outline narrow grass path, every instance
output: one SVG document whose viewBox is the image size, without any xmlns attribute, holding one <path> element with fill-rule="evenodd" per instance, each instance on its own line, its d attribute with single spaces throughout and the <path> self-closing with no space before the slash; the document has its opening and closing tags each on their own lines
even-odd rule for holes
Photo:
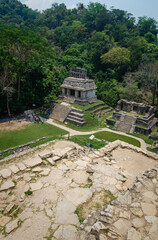
<svg viewBox="0 0 158 240">
<path fill-rule="evenodd" d="M 107 128 L 103 128 L 98 130 L 87 132 L 83 132 L 74 130 L 67 127 L 54 122 L 52 119 L 48 119 L 46 122 L 50 124 L 63 129 L 64 130 L 69 132 L 70 136 L 81 135 L 91 135 L 96 133 L 105 131 L 107 132 L 116 133 L 114 134 L 125 136 L 129 138 L 138 140 L 140 143 L 140 148 L 144 150 L 146 150 L 146 144 L 144 140 L 138 137 L 132 136 L 127 134 L 123 132 L 114 131 L 114 130 Z"/>
</svg>

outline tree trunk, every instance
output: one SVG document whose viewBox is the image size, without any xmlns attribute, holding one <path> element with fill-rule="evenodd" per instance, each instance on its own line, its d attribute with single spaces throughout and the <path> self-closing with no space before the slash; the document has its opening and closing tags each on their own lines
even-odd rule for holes
<svg viewBox="0 0 158 240">
<path fill-rule="evenodd" d="M 7 101 L 7 107 L 8 115 L 10 118 L 10 111 L 9 102 L 9 98 L 8 93 L 6 93 Z"/>
<path fill-rule="evenodd" d="M 21 88 L 20 83 L 21 83 L 20 80 L 20 75 L 18 78 L 18 99 L 17 97 L 19 103 L 20 97 L 20 86 Z"/>
</svg>

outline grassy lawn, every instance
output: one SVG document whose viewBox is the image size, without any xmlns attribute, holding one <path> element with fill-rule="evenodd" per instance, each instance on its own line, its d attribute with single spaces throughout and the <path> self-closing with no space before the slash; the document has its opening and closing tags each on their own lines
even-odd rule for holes
<svg viewBox="0 0 158 240">
<path fill-rule="evenodd" d="M 126 136 L 120 135 L 115 133 L 104 131 L 100 132 L 94 134 L 96 138 L 101 139 L 108 140 L 106 141 L 112 142 L 116 140 L 120 140 L 126 142 L 135 146 L 140 147 L 140 142 L 137 140 L 133 138 Z"/>
<path fill-rule="evenodd" d="M 115 133 L 104 131 L 102 131 L 94 134 L 97 139 L 103 139 L 107 141 L 112 142 L 116 140 L 120 140 L 126 142 L 135 146 L 140 147 L 140 142 L 137 140 L 130 137 L 121 135 Z M 87 146 L 87 142 L 88 144 L 90 141 L 89 139 L 90 135 L 80 135 L 76 136 L 73 136 L 69 139 L 71 140 L 78 144 L 82 146 Z M 98 149 L 105 146 L 105 144 L 104 142 L 100 142 L 94 139 L 94 140 L 91 141 L 91 147 L 95 149 Z"/>
<path fill-rule="evenodd" d="M 43 124 L 39 123 L 33 123 L 20 130 L 12 131 L 6 131 L 0 132 L 0 150 L 2 150 L 20 145 L 40 138 L 48 136 L 53 138 L 54 139 L 62 135 L 64 135 L 68 133 L 68 132 L 52 125 L 45 123 Z"/>
<path fill-rule="evenodd" d="M 155 140 L 151 139 L 150 140 L 148 135 L 138 134 L 140 133 L 136 133 L 130 134 L 129 132 L 129 135 L 135 136 L 140 138 L 144 140 L 147 144 L 151 144 L 152 145 L 153 144 Z"/>
<path fill-rule="evenodd" d="M 82 146 L 88 146 L 86 145 L 90 143 L 89 137 L 92 135 L 80 135 L 78 136 L 73 136 L 69 139 L 72 141 Z M 105 146 L 105 143 L 103 142 L 98 141 L 94 139 L 94 140 L 91 141 L 90 147 L 95 149 L 99 149 Z"/>
</svg>

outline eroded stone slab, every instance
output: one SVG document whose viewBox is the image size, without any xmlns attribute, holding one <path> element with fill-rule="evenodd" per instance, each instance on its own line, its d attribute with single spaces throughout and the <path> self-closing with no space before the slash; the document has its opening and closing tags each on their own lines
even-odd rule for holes
<svg viewBox="0 0 158 240">
<path fill-rule="evenodd" d="M 4 227 L 6 224 L 7 223 L 9 222 L 11 218 L 7 216 L 2 216 L 0 219 L 0 227 Z"/>
<path fill-rule="evenodd" d="M 44 168 L 42 172 L 41 171 L 41 175 L 46 176 L 48 176 L 50 172 L 50 169 L 48 168 Z"/>
<path fill-rule="evenodd" d="M 12 165 L 8 167 L 10 168 L 9 169 L 15 174 L 18 172 L 19 172 L 19 170 L 17 166 L 16 165 Z"/>
<path fill-rule="evenodd" d="M 133 227 L 129 229 L 127 237 L 127 240 L 141 240 L 142 238 L 141 237 L 141 233 L 137 231 L 136 231 Z"/>
<path fill-rule="evenodd" d="M 12 172 L 11 171 L 9 168 L 7 169 L 3 169 L 0 171 L 0 175 L 4 178 L 6 179 L 6 178 L 10 177 Z"/>
<path fill-rule="evenodd" d="M 144 215 L 151 216 L 152 216 L 156 215 L 157 211 L 155 205 L 153 204 L 145 203 L 141 203 L 141 206 L 144 213 Z"/>
<path fill-rule="evenodd" d="M 92 197 L 92 191 L 90 189 L 86 188 L 74 188 L 76 189 L 71 189 L 66 192 L 65 194 L 65 198 L 70 201 L 76 206 L 77 206 L 85 202 Z"/>
<path fill-rule="evenodd" d="M 6 226 L 5 232 L 8 234 L 14 230 L 14 229 L 18 228 L 19 223 L 19 219 L 15 219 L 14 221 L 9 222 Z"/>
<path fill-rule="evenodd" d="M 43 185 L 41 182 L 36 182 L 38 183 L 30 183 L 30 187 L 31 191 L 35 191 L 41 189 Z"/>
<path fill-rule="evenodd" d="M 76 238 L 76 233 L 77 231 L 75 227 L 70 225 L 66 226 L 60 226 L 56 232 L 55 231 L 54 237 L 59 240 L 75 240 Z"/>
<path fill-rule="evenodd" d="M 34 167 L 40 165 L 42 163 L 42 159 L 38 156 L 34 156 L 36 157 L 30 158 L 27 160 L 23 161 L 24 164 L 28 167 Z"/>
<path fill-rule="evenodd" d="M 75 214 L 74 213 L 76 209 L 76 206 L 70 201 L 69 201 L 65 198 L 63 199 L 57 203 L 56 211 L 55 216 L 55 222 L 58 224 L 70 224 L 79 225 L 79 223 L 77 215 Z"/>
<path fill-rule="evenodd" d="M 15 187 L 15 183 L 13 181 L 9 180 L 5 182 L 1 185 L 0 192 L 3 191 L 10 189 L 14 187 Z"/>
<path fill-rule="evenodd" d="M 26 169 L 26 166 L 21 162 L 20 162 L 15 165 L 22 171 Z"/>
</svg>

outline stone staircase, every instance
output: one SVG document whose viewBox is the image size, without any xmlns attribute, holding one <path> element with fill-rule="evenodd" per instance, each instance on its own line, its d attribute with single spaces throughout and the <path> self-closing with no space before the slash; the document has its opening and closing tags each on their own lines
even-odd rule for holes
<svg viewBox="0 0 158 240">
<path fill-rule="evenodd" d="M 51 114 L 50 113 L 50 118 L 52 118 L 58 121 L 63 122 L 64 122 L 68 115 L 71 110 L 72 109 L 67 106 L 62 104 L 56 104 Z"/>
<path fill-rule="evenodd" d="M 114 127 L 116 129 L 123 132 L 127 132 L 132 133 L 134 132 L 136 119 L 135 117 L 123 114 L 122 113 L 122 117 L 121 115 L 120 121 L 117 121 Z"/>
<path fill-rule="evenodd" d="M 78 126 L 83 126 L 85 123 L 84 119 L 84 115 L 83 111 L 78 109 L 72 108 L 67 117 L 65 120 L 66 121 L 67 121 L 74 124 Z"/>
</svg>

